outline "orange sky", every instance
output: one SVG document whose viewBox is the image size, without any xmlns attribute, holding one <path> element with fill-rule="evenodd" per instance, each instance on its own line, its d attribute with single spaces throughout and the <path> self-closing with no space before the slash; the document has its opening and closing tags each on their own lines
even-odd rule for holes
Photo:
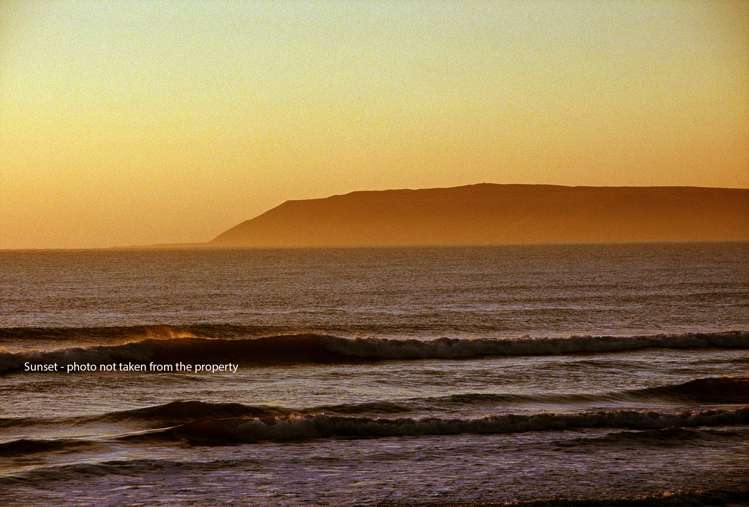
<svg viewBox="0 0 749 507">
<path fill-rule="evenodd" d="M 188 2 L 5 1 L 0 3 L 0 248 L 89 247 L 207 240 L 227 228 L 286 200 L 321 196 L 361 189 L 449 186 L 485 181 L 585 185 L 680 185 L 749 187 L 749 1 L 568 1 Z"/>
</svg>

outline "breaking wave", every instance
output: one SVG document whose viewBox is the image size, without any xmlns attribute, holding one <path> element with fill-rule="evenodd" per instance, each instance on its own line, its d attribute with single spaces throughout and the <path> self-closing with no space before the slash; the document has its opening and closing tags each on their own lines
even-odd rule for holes
<svg viewBox="0 0 749 507">
<path fill-rule="evenodd" d="M 715 410 L 666 413 L 625 410 L 605 411 L 570 414 L 501 415 L 472 419 L 414 418 L 385 419 L 366 417 L 350 417 L 323 415 L 296 415 L 263 419 L 257 418 L 232 418 L 204 419 L 146 433 L 123 437 L 128 440 L 145 441 L 177 440 L 200 445 L 220 445 L 266 441 L 299 441 L 326 438 L 382 438 L 387 437 L 470 434 L 496 434 L 554 430 L 555 431 L 594 428 L 620 428 L 634 430 L 650 430 L 680 427 L 724 426 L 749 424 L 749 407 L 733 410 Z"/>
<path fill-rule="evenodd" d="M 4 327 L 0 328 L 0 340 L 63 340 L 86 339 L 98 339 L 102 340 L 130 338 L 135 337 L 159 339 L 193 337 L 199 335 L 209 337 L 220 332 L 229 333 L 233 326 L 222 326 L 218 325 L 200 326 L 143 325 L 135 326 L 83 327 Z"/>
<path fill-rule="evenodd" d="M 303 363 L 337 363 L 397 360 L 438 359 L 465 359 L 498 356 L 523 356 L 621 352 L 649 349 L 749 349 L 749 331 L 617 337 L 613 336 L 575 336 L 568 338 L 468 339 L 401 340 L 378 338 L 358 338 L 352 339 L 315 334 L 280 335 L 255 338 L 208 338 L 178 337 L 171 339 L 147 339 L 124 344 L 69 348 L 49 351 L 10 353 L 0 353 L 0 374 L 23 370 L 24 362 L 50 364 L 132 362 L 138 363 L 161 362 L 203 363 L 208 362 L 236 362 L 247 365 L 273 365 Z"/>
</svg>

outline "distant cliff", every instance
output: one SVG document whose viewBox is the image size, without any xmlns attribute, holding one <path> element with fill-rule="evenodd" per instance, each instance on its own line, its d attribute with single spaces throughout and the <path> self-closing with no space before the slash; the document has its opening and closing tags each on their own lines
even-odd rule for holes
<svg viewBox="0 0 749 507">
<path fill-rule="evenodd" d="M 749 240 L 749 189 L 736 189 L 681 187 L 573 187 L 546 185 L 514 185 L 478 184 L 460 187 L 413 190 L 363 191 L 317 199 L 288 201 L 219 235 L 210 244 L 221 246 L 290 247 L 443 245 L 492 245 L 499 244 Z"/>
</svg>

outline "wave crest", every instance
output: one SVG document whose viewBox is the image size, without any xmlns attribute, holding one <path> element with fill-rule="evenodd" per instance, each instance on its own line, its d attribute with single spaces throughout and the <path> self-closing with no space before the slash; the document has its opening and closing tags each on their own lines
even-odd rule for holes
<svg viewBox="0 0 749 507">
<path fill-rule="evenodd" d="M 191 364 L 209 362 L 236 362 L 247 365 L 269 365 L 311 363 L 337 363 L 397 360 L 438 359 L 466 359 L 497 356 L 526 356 L 624 352 L 658 348 L 667 349 L 749 349 L 749 331 L 618 337 L 608 336 L 576 336 L 568 338 L 470 339 L 399 340 L 378 338 L 365 338 L 349 339 L 326 335 L 309 334 L 283 335 L 257 338 L 221 339 L 199 338 L 150 339 L 118 345 L 70 348 L 50 351 L 11 353 L 0 353 L 0 373 L 22 371 L 24 362 L 66 365 L 74 362 L 99 364 L 112 362 L 159 363 L 182 362 Z"/>
<path fill-rule="evenodd" d="M 265 441 L 295 441 L 328 438 L 376 438 L 410 436 L 470 434 L 492 434 L 596 428 L 622 428 L 632 430 L 651 430 L 678 427 L 720 426 L 749 424 L 749 407 L 735 410 L 716 410 L 678 413 L 674 414 L 625 410 L 569 414 L 501 415 L 475 419 L 409 418 L 390 419 L 320 415 L 295 415 L 286 417 L 265 419 L 249 418 L 228 418 L 200 420 L 153 432 L 124 437 L 131 440 L 181 440 L 192 444 L 219 445 Z"/>
</svg>

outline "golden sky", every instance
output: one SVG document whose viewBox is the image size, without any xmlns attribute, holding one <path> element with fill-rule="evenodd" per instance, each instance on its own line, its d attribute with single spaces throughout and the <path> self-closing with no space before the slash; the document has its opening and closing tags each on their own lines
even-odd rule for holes
<svg viewBox="0 0 749 507">
<path fill-rule="evenodd" d="M 586 185 L 677 185 L 749 187 L 749 1 L 608 0 L 504 1 L 182 1 L 4 1 L 0 1 L 0 248 L 58 248 L 202 241 L 287 199 L 318 197 L 361 189 L 450 186 L 481 182 Z"/>
</svg>

